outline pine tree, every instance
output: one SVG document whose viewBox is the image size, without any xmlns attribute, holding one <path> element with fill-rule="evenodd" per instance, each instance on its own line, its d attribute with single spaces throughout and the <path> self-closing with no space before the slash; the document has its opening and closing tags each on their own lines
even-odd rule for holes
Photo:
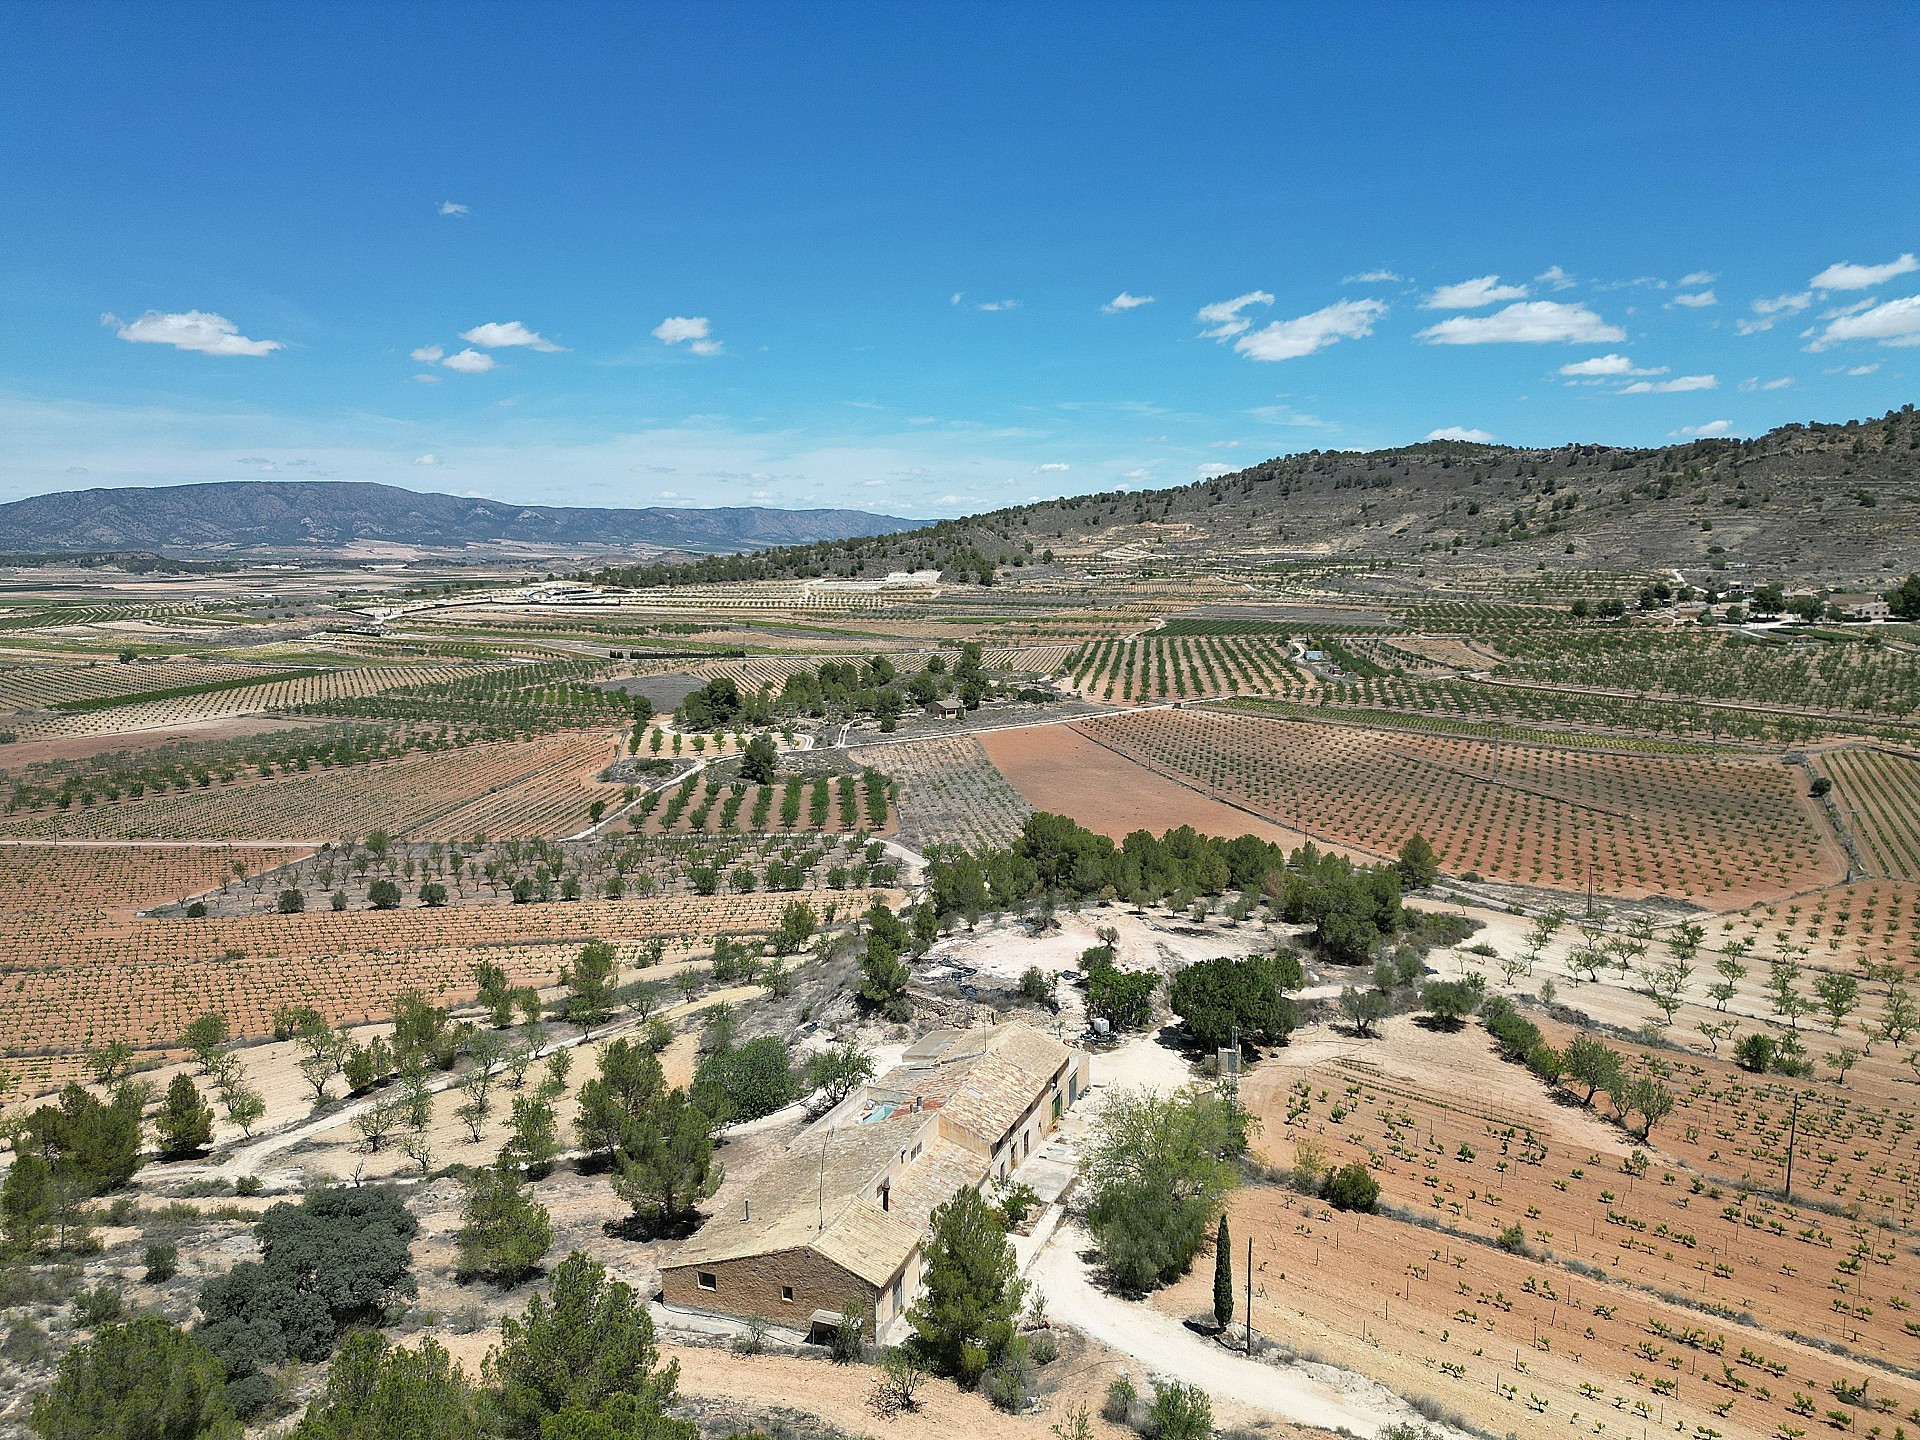
<svg viewBox="0 0 1920 1440">
<path fill-rule="evenodd" d="M 952 1199 L 933 1211 L 923 1273 L 924 1294 L 909 1312 L 909 1320 L 939 1370 L 972 1381 L 1012 1341 L 1015 1321 L 1027 1292 L 1004 1227 L 997 1213 L 973 1186 L 961 1186 Z"/>
<path fill-rule="evenodd" d="M 463 1225 L 458 1234 L 456 1278 L 462 1282 L 485 1276 L 504 1287 L 514 1286 L 534 1272 L 551 1247 L 552 1229 L 548 1214 L 516 1172 L 507 1166 L 495 1166 L 470 1175 L 463 1213 Z"/>
<path fill-rule="evenodd" d="M 1230 1236 L 1227 1216 L 1224 1212 L 1218 1221 L 1213 1286 L 1213 1307 L 1216 1321 L 1223 1329 L 1231 1323 L 1234 1311 L 1233 1279 Z"/>
<path fill-rule="evenodd" d="M 22 1150 L 16 1157 L 0 1190 L 0 1222 L 4 1228 L 4 1237 L 9 1247 L 20 1252 L 38 1252 L 47 1244 L 53 1226 L 57 1205 L 52 1169 L 43 1158 L 32 1150 Z"/>
<path fill-rule="evenodd" d="M 212 1141 L 214 1118 L 213 1111 L 200 1095 L 189 1075 L 182 1071 L 173 1078 L 156 1121 L 163 1156 L 170 1159 L 183 1157 L 205 1149 Z"/>
</svg>

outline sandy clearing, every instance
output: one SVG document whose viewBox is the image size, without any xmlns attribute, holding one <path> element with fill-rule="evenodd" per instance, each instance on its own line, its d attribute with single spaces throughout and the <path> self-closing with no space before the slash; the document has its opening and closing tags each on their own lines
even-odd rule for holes
<svg viewBox="0 0 1920 1440">
<path fill-rule="evenodd" d="M 1067 815 L 1085 827 L 1118 840 L 1139 828 L 1159 833 L 1186 823 L 1209 835 L 1230 836 L 1249 834 L 1294 847 L 1307 837 L 1195 792 L 1105 749 L 1067 725 L 982 733 L 978 738 L 991 760 L 1020 794 L 1038 809 Z"/>
</svg>

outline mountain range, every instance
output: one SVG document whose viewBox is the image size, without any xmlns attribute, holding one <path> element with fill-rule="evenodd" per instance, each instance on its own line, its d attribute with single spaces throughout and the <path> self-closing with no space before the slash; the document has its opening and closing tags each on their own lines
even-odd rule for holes
<svg viewBox="0 0 1920 1440">
<path fill-rule="evenodd" d="M 788 510 L 762 507 L 686 508 L 597 508 L 514 504 L 497 500 L 418 492 L 374 483 L 284 480 L 251 480 L 154 487 L 100 488 L 42 495 L 0 505 L 0 551 L 31 553 L 140 550 L 204 558 L 216 554 L 288 552 L 318 554 L 380 545 L 437 551 L 535 547 L 579 551 L 726 553 L 911 530 L 919 521 L 849 509 Z"/>
</svg>

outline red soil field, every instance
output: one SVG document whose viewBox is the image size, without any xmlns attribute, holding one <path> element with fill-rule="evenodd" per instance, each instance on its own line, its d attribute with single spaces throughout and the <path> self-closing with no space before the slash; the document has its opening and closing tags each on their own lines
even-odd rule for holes
<svg viewBox="0 0 1920 1440">
<path fill-rule="evenodd" d="M 1241 1092 L 1263 1123 L 1255 1148 L 1284 1165 L 1317 1148 L 1324 1164 L 1364 1163 L 1380 1181 L 1383 1215 L 1353 1216 L 1280 1186 L 1243 1191 L 1231 1204 L 1236 1250 L 1253 1240 L 1257 1327 L 1459 1411 L 1496 1433 L 1676 1434 L 1762 1436 L 1824 1432 L 1891 1435 L 1920 1408 L 1920 1386 L 1873 1363 L 1912 1364 L 1917 1271 L 1907 1239 L 1916 1174 L 1910 1116 L 1891 1070 L 1856 1075 L 1855 1092 L 1754 1078 L 1722 1063 L 1626 1048 L 1630 1065 L 1662 1064 L 1679 1105 L 1647 1144 L 1608 1122 L 1605 1096 L 1592 1111 L 1496 1057 L 1478 1025 L 1439 1035 L 1401 1018 L 1371 1043 L 1315 1031 L 1254 1068 Z M 1777 1186 L 1789 1090 L 1803 1091 L 1794 1206 L 1782 1204 Z M 1177 1315 L 1209 1308 L 1211 1266 L 1205 1264 L 1155 1302 Z M 1515 1225 L 1525 1249 L 1489 1243 Z M 1648 1157 L 1643 1171 L 1627 1164 L 1636 1146 Z M 1835 1393 L 1865 1380 L 1863 1396 Z"/>
<path fill-rule="evenodd" d="M 1307 837 L 1179 785 L 1089 740 L 1072 727 L 1057 725 L 991 732 L 978 737 L 989 757 L 1017 791 L 1036 809 L 1066 815 L 1089 829 L 1117 839 L 1142 828 L 1157 833 L 1186 824 L 1201 832 L 1221 836 L 1253 835 L 1294 847 Z"/>
</svg>

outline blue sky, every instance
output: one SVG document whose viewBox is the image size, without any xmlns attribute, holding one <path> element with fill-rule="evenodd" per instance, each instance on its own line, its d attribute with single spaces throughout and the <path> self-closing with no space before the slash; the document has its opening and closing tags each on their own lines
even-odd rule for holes
<svg viewBox="0 0 1920 1440">
<path fill-rule="evenodd" d="M 1878 413 L 1914 399 L 1920 360 L 1920 31 L 1908 6 L 681 5 L 92 6 L 70 2 L 0 8 L 0 498 L 97 485 L 308 475 L 552 503 L 849 505 L 909 516 L 956 514 L 1044 495 L 1175 484 L 1293 450 L 1384 447 L 1451 432 L 1522 444 L 1656 442 Z"/>
</svg>

